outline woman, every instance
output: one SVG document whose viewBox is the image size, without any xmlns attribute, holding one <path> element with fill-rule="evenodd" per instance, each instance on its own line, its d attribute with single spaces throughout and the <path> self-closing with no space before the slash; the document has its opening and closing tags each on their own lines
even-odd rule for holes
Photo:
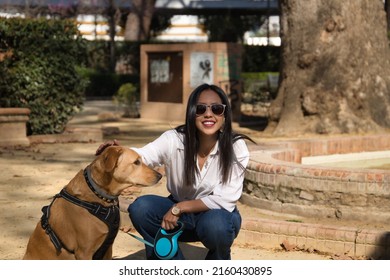
<svg viewBox="0 0 390 280">
<path fill-rule="evenodd" d="M 186 226 L 178 241 L 201 241 L 205 247 L 209 250 L 206 259 L 231 259 L 231 247 L 241 227 L 241 217 L 237 209 L 236 204 L 241 195 L 245 169 L 249 160 L 249 153 L 244 139 L 252 140 L 244 135 L 232 132 L 232 113 L 228 98 L 221 88 L 214 85 L 203 84 L 196 88 L 190 95 L 187 106 L 185 124 L 164 133 L 157 139 L 142 148 L 132 148 L 140 154 L 147 165 L 153 166 L 164 165 L 165 167 L 169 197 L 164 197 L 153 195 L 147 195 L 137 198 L 128 208 L 131 220 L 134 226 L 144 239 L 152 243 L 156 234 L 160 227 L 170 230 L 178 226 L 179 219 Z M 146 246 L 146 253 L 147 259 L 157 259 L 152 247 Z M 174 259 L 184 259 L 183 253 L 179 249 Z"/>
</svg>

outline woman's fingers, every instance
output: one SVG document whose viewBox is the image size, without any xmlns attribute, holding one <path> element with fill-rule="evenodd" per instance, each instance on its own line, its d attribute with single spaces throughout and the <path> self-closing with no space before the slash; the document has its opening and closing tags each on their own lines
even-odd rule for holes
<svg viewBox="0 0 390 280">
<path fill-rule="evenodd" d="M 120 144 L 118 140 L 114 139 L 115 140 L 111 140 L 107 141 L 99 146 L 95 153 L 96 156 L 101 154 L 104 150 L 106 148 L 110 146 L 119 146 Z"/>
<path fill-rule="evenodd" d="M 163 218 L 161 225 L 162 228 L 166 230 L 172 230 L 176 228 L 178 226 L 177 221 L 178 221 L 178 217 L 171 214 L 170 210 Z"/>
</svg>

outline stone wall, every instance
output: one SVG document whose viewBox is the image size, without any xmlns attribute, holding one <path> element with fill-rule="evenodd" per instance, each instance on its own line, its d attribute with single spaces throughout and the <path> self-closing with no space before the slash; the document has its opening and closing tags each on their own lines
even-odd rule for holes
<svg viewBox="0 0 390 280">
<path fill-rule="evenodd" d="M 321 139 L 295 140 L 275 143 L 271 146 L 260 146 L 251 152 L 251 157 L 244 183 L 244 193 L 242 199 L 244 203 L 257 207 L 278 212 L 314 217 L 334 217 L 355 220 L 365 220 L 390 222 L 390 172 L 383 170 L 342 168 L 307 165 L 301 165 L 301 157 L 308 156 L 353 153 L 388 150 L 390 149 L 390 139 L 387 134 L 366 136 L 327 138 Z"/>
</svg>

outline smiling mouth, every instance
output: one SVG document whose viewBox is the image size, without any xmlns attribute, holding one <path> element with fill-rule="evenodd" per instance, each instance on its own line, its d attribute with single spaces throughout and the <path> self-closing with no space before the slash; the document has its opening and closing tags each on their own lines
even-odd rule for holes
<svg viewBox="0 0 390 280">
<path fill-rule="evenodd" d="M 211 126 L 215 125 L 215 122 L 211 121 L 205 121 L 201 123 L 203 124 L 203 125 L 207 127 L 211 127 Z"/>
</svg>

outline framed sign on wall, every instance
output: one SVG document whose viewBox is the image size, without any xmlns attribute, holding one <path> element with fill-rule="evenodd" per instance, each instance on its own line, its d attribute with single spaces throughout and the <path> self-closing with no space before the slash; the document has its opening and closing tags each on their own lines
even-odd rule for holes
<svg viewBox="0 0 390 280">
<path fill-rule="evenodd" d="M 190 85 L 194 88 L 204 83 L 213 84 L 214 82 L 214 53 L 206 52 L 192 52 L 190 58 L 190 70 L 191 68 L 190 77 Z"/>
</svg>

